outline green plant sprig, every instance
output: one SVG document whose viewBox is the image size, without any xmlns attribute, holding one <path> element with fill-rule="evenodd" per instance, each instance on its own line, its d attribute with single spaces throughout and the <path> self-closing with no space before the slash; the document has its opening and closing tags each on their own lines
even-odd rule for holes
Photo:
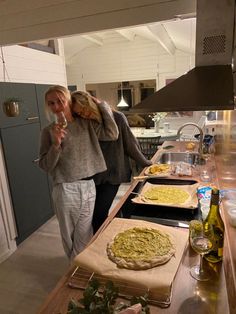
<svg viewBox="0 0 236 314">
<path fill-rule="evenodd" d="M 142 314 L 149 314 L 150 312 L 147 302 L 147 295 L 139 297 L 133 297 L 130 302 L 130 305 L 122 302 L 116 305 L 116 301 L 119 295 L 119 290 L 112 281 L 107 281 L 104 287 L 97 279 L 93 279 L 88 285 L 85 290 L 83 294 L 83 298 L 79 300 L 72 299 L 69 303 L 68 306 L 67 314 L 117 314 L 121 311 L 135 304 L 140 303 L 142 306 Z"/>
</svg>

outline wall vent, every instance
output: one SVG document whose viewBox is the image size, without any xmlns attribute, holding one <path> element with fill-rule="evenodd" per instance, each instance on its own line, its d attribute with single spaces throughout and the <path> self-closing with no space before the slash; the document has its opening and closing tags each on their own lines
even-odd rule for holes
<svg viewBox="0 0 236 314">
<path fill-rule="evenodd" d="M 224 65 L 228 65 L 232 63 L 232 52 L 234 37 L 234 14 L 235 0 L 222 0 L 218 1 L 212 0 L 198 0 L 197 3 L 196 35 L 196 51 L 195 66 Z"/>
<path fill-rule="evenodd" d="M 226 36 L 224 35 L 217 35 L 215 36 L 205 37 L 203 40 L 203 53 L 204 55 L 209 54 L 221 53 L 225 53 L 226 49 Z"/>
</svg>

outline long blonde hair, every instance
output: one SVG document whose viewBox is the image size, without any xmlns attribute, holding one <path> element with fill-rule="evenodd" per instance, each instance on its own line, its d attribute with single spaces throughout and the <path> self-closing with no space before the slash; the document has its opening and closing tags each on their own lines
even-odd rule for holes
<svg viewBox="0 0 236 314">
<path fill-rule="evenodd" d="M 73 110 L 73 104 L 78 104 L 82 107 L 80 108 L 85 108 L 89 110 L 93 114 L 95 118 L 93 119 L 100 123 L 102 122 L 102 117 L 97 105 L 94 101 L 91 96 L 88 92 L 80 91 L 74 91 L 76 92 L 72 92 L 71 96 L 72 104 L 72 112 Z"/>
<path fill-rule="evenodd" d="M 47 97 L 50 93 L 55 92 L 57 92 L 63 95 L 65 99 L 68 103 L 71 108 L 72 101 L 71 98 L 71 94 L 69 90 L 65 87 L 60 85 L 55 85 L 53 86 L 52 86 L 46 91 L 44 96 L 45 106 L 45 112 L 46 116 L 49 121 L 52 121 L 52 115 L 47 102 Z"/>
</svg>

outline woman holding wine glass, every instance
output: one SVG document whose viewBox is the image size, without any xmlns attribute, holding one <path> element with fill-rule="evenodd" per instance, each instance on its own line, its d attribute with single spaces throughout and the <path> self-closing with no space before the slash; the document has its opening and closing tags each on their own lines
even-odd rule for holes
<svg viewBox="0 0 236 314">
<path fill-rule="evenodd" d="M 106 170 L 106 164 L 99 143 L 99 139 L 108 140 L 116 140 L 118 136 L 118 130 L 110 108 L 106 103 L 102 102 L 98 104 L 103 123 L 99 124 L 95 121 L 84 119 L 73 113 L 72 108 L 72 101 L 70 91 L 66 88 L 62 86 L 52 86 L 45 94 L 45 103 L 46 113 L 57 115 L 57 121 L 44 128 L 41 135 L 40 154 L 39 166 L 51 175 L 53 183 L 52 198 L 55 212 L 58 219 L 64 250 L 69 259 L 73 259 L 77 254 L 83 250 L 93 235 L 92 228 L 92 218 L 94 207 L 96 192 L 94 182 L 92 178 L 95 174 Z"/>
</svg>

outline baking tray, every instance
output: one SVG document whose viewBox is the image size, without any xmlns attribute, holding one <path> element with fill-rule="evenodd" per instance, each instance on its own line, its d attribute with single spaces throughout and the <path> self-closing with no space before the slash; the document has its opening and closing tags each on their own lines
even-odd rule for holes
<svg viewBox="0 0 236 314">
<path fill-rule="evenodd" d="M 172 180 L 166 180 L 164 181 L 168 181 L 163 184 L 163 182 L 159 183 L 156 183 L 160 180 L 155 180 L 153 177 L 150 181 L 150 179 L 146 180 L 144 184 L 141 185 L 137 194 L 132 200 L 132 202 L 140 204 L 147 205 L 166 207 L 180 208 L 188 210 L 196 209 L 198 206 L 197 191 L 197 187 L 200 186 L 198 182 L 191 184 L 185 182 L 187 181 L 184 180 L 180 180 L 181 184 L 177 181 L 175 179 L 173 183 Z M 146 199 L 142 196 L 144 195 L 144 191 L 146 191 L 150 188 L 155 187 L 170 187 L 172 186 L 178 188 L 182 190 L 188 191 L 188 192 L 190 196 L 187 201 L 182 204 L 172 203 L 174 204 L 157 203 L 151 200 Z M 184 182 L 185 184 L 182 183 Z"/>
<path fill-rule="evenodd" d="M 192 220 L 201 218 L 201 213 L 198 207 L 193 209 L 187 210 L 184 208 L 179 207 L 177 211 L 173 206 L 166 206 L 142 204 L 137 204 L 132 202 L 131 200 L 134 196 L 140 192 L 145 182 L 149 182 L 155 184 L 179 185 L 194 184 L 199 182 L 191 179 L 179 179 L 157 178 L 147 178 L 144 182 L 139 182 L 129 196 L 125 202 L 122 206 L 120 211 L 116 216 L 126 218 L 141 217 L 138 219 L 142 219 L 155 222 L 155 218 L 159 218 L 167 220 L 162 224 L 173 226 L 174 221 L 179 221 L 184 223 Z M 168 223 L 169 220 L 173 221 L 173 223 Z M 151 219 L 154 218 L 154 220 Z"/>
<path fill-rule="evenodd" d="M 143 185 L 147 182 L 154 184 L 172 185 L 192 185 L 198 183 L 198 181 L 190 179 L 174 179 L 162 178 L 150 177 L 146 179 L 140 184 L 139 190 L 140 189 L 141 189 Z"/>
</svg>

